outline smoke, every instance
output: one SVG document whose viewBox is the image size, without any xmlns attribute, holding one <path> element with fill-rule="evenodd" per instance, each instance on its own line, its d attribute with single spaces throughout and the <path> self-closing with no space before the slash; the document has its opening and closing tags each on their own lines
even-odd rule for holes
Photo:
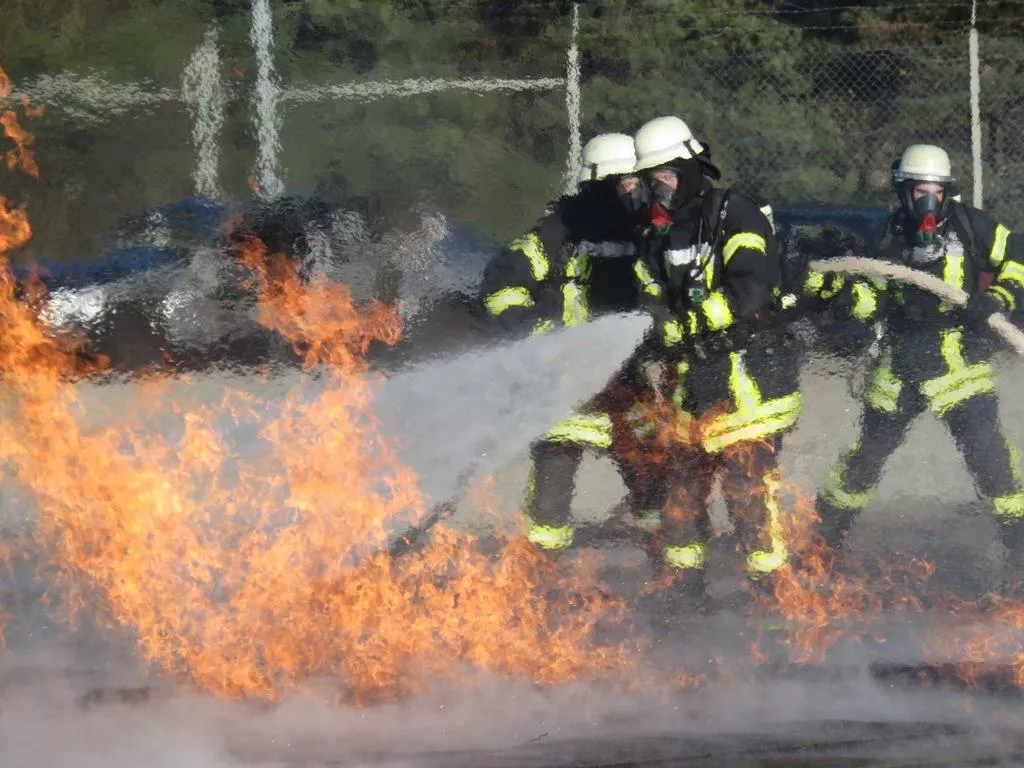
<svg viewBox="0 0 1024 768">
<path fill-rule="evenodd" d="M 528 765 L 601 765 L 612 759 L 701 758 L 707 763 L 776 753 L 818 757 L 903 758 L 921 762 L 943 756 L 948 764 L 957 764 L 956 755 L 1010 757 L 1018 739 L 1015 702 L 991 697 L 907 690 L 874 682 L 863 675 L 784 680 L 758 680 L 756 675 L 708 690 L 665 696 L 649 692 L 617 693 L 583 683 L 545 691 L 504 680 L 481 678 L 475 687 L 398 704 L 358 710 L 334 705 L 328 688 L 307 691 L 270 708 L 215 700 L 157 685 L 145 694 L 90 691 L 82 679 L 85 670 L 67 668 L 68 658 L 56 654 L 30 668 L 0 665 L 4 706 L 0 708 L 0 761 L 3 765 L 48 768 L 132 768 L 143 765 L 161 768 L 211 768 L 300 765 L 391 766 Z"/>
</svg>

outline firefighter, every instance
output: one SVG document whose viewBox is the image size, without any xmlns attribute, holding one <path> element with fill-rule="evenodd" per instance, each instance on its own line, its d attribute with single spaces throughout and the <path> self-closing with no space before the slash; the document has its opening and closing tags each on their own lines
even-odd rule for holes
<svg viewBox="0 0 1024 768">
<path fill-rule="evenodd" d="M 682 445 L 673 466 L 672 489 L 663 518 L 659 559 L 681 592 L 703 603 L 705 596 L 706 546 L 710 537 L 709 498 L 715 478 L 719 477 L 750 582 L 763 588 L 788 561 L 789 550 L 779 521 L 777 467 L 782 436 L 796 423 L 801 404 L 798 382 L 799 355 L 785 332 L 781 290 L 781 269 L 770 206 L 738 192 L 717 190 L 711 182 L 721 177 L 705 146 L 695 139 L 683 119 L 659 116 L 641 127 L 634 137 L 639 169 L 650 191 L 649 224 L 643 229 L 635 271 L 644 300 L 652 314 L 659 339 L 659 354 L 675 408 L 677 437 Z"/>
<path fill-rule="evenodd" d="M 637 302 L 632 272 L 635 249 L 633 237 L 637 216 L 644 208 L 643 189 L 634 171 L 635 158 L 632 136 L 612 133 L 595 136 L 584 147 L 577 193 L 557 199 L 534 229 L 511 242 L 486 268 L 483 283 L 483 304 L 488 314 L 511 334 L 544 334 L 557 327 L 575 326 L 598 314 L 636 310 Z M 635 355 L 602 391 L 531 445 L 532 464 L 526 501 L 529 540 L 542 549 L 557 553 L 573 545 L 576 530 L 570 514 L 576 474 L 585 452 L 612 456 L 629 491 L 627 502 L 641 530 L 653 531 L 659 523 L 664 482 L 658 477 L 638 433 L 631 428 L 630 406 L 643 396 L 644 380 Z"/>
<path fill-rule="evenodd" d="M 1019 237 L 981 210 L 960 203 L 947 152 L 936 145 L 909 145 L 893 168 L 892 181 L 899 204 L 877 236 L 871 250 L 875 257 L 927 272 L 968 293 L 971 299 L 959 309 L 924 291 L 892 281 L 847 280 L 837 275 L 808 274 L 807 291 L 823 299 L 843 303 L 852 316 L 866 323 L 885 322 L 882 343 L 865 388 L 859 436 L 831 469 L 816 502 L 821 535 L 833 550 L 839 552 L 857 514 L 868 504 L 880 479 L 885 462 L 900 445 L 912 421 L 927 408 L 947 425 L 981 494 L 990 501 L 1005 544 L 1018 562 L 1024 541 L 1024 489 L 1013 449 L 1000 430 L 994 371 L 989 361 L 993 341 L 986 322 L 995 312 L 1012 312 L 1024 300 L 1024 255 Z M 995 275 L 985 291 L 980 288 L 981 272 Z"/>
</svg>

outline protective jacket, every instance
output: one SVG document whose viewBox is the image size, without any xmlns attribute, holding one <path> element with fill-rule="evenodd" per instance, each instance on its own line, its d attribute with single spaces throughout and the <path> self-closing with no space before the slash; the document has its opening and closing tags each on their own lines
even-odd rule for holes
<svg viewBox="0 0 1024 768">
<path fill-rule="evenodd" d="M 670 229 L 663 234 L 650 230 L 642 237 L 635 269 L 643 301 L 653 314 L 665 348 L 683 355 L 712 340 L 733 346 L 753 330 L 764 326 L 777 307 L 781 286 L 781 271 L 770 208 L 736 192 L 715 190 L 707 180 L 700 196 L 672 213 Z"/>
<path fill-rule="evenodd" d="M 797 350 L 787 345 L 779 326 L 781 271 L 769 207 L 738 193 L 717 191 L 705 180 L 703 194 L 673 212 L 667 231 L 647 233 L 640 242 L 635 271 L 643 298 L 654 318 L 674 408 L 677 451 L 674 482 L 662 529 L 664 562 L 671 567 L 702 574 L 709 527 L 709 497 L 714 478 L 724 472 L 726 499 L 753 576 L 773 572 L 784 564 L 789 554 L 778 519 L 777 453 L 784 433 L 795 424 L 800 410 Z"/>
<path fill-rule="evenodd" d="M 857 514 L 870 501 L 880 480 L 885 461 L 901 443 L 912 420 L 927 407 L 946 422 L 981 493 L 992 501 L 996 516 L 1006 524 L 1024 521 L 1024 488 L 1011 450 L 998 425 L 995 372 L 988 360 L 993 347 L 984 323 L 972 322 L 969 312 L 953 306 L 931 294 L 895 281 L 854 279 L 810 272 L 804 290 L 822 302 L 837 304 L 856 318 L 867 323 L 881 321 L 884 330 L 881 347 L 863 394 L 865 409 L 860 435 L 831 470 L 817 502 L 826 539 L 837 547 Z M 971 295 L 973 300 L 980 298 L 982 272 L 995 275 L 986 291 L 996 307 L 1010 313 L 1024 301 L 1024 256 L 1018 239 L 983 211 L 952 201 L 949 214 L 937 230 L 934 244 L 918 246 L 912 225 L 900 210 L 891 216 L 875 239 L 874 254 L 879 258 L 931 274 Z"/>
<path fill-rule="evenodd" d="M 542 220 L 529 232 L 513 241 L 486 267 L 482 286 L 484 309 L 510 333 L 544 333 L 560 325 L 571 326 L 587 321 L 593 315 L 636 309 L 636 292 L 631 270 L 635 247 L 632 234 L 633 224 L 617 200 L 599 182 L 585 184 L 578 194 L 561 198 L 551 204 Z"/>
<path fill-rule="evenodd" d="M 634 224 L 606 182 L 585 183 L 578 194 L 558 199 L 530 232 L 514 240 L 485 269 L 482 301 L 487 314 L 511 334 L 544 333 L 560 326 L 575 326 L 601 314 L 637 310 L 638 302 L 632 266 L 635 259 Z M 526 501 L 529 539 L 538 546 L 557 551 L 573 544 L 575 528 L 570 518 L 576 475 L 585 451 L 607 455 L 616 463 L 629 492 L 629 504 L 643 527 L 656 526 L 666 485 L 655 462 L 648 459 L 643 440 L 630 429 L 626 416 L 637 400 L 653 397 L 639 371 L 641 352 L 627 361 L 603 390 L 550 429 L 531 445 L 532 467 Z"/>
</svg>

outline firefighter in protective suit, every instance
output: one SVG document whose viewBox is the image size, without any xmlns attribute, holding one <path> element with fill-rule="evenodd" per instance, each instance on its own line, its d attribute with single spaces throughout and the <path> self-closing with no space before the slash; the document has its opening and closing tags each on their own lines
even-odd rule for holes
<svg viewBox="0 0 1024 768">
<path fill-rule="evenodd" d="M 798 383 L 799 355 L 785 333 L 781 295 L 781 265 L 769 206 L 735 191 L 715 189 L 711 180 L 721 178 L 705 147 L 694 138 L 688 126 L 678 117 L 660 117 L 645 124 L 634 136 L 639 168 L 648 186 L 650 221 L 644 228 L 635 268 L 638 285 L 654 320 L 666 393 L 673 398 L 676 436 L 680 444 L 672 470 L 672 490 L 662 519 L 660 562 L 675 578 L 677 589 L 701 602 L 705 596 L 706 546 L 710 536 L 709 499 L 715 479 L 719 477 L 749 578 L 762 584 L 788 562 L 789 551 L 779 520 L 777 463 L 782 436 L 796 423 L 801 405 Z"/>
<path fill-rule="evenodd" d="M 911 145 L 893 168 L 893 186 L 900 203 L 871 247 L 876 257 L 930 273 L 971 295 L 965 308 L 951 306 L 929 293 L 897 283 L 809 273 L 806 291 L 824 301 L 841 303 L 844 311 L 869 324 L 882 319 L 886 330 L 865 390 L 860 435 L 832 468 L 817 499 L 819 530 L 830 547 L 839 550 L 856 517 L 873 496 L 885 463 L 901 443 L 913 419 L 928 408 L 947 425 L 981 494 L 989 500 L 1001 529 L 1003 542 L 1018 559 L 1024 542 L 1024 488 L 1013 449 L 1000 431 L 994 370 L 988 361 L 992 345 L 987 323 L 992 314 L 1016 310 L 1024 298 L 1024 255 L 1019 238 L 984 212 L 960 203 L 947 153 L 939 146 Z M 980 289 L 979 278 L 983 271 L 995 276 L 987 290 Z"/>
<path fill-rule="evenodd" d="M 643 188 L 634 172 L 635 158 L 632 136 L 612 133 L 596 136 L 584 147 L 577 193 L 556 200 L 533 230 L 511 242 L 485 270 L 482 300 L 487 313 L 511 333 L 546 333 L 558 327 L 575 326 L 598 314 L 637 310 L 637 298 L 631 270 L 636 251 L 633 236 L 639 212 L 643 211 Z M 630 406 L 646 393 L 637 355 L 623 366 L 605 389 L 543 435 L 531 447 L 532 464 L 526 501 L 529 540 L 542 549 L 556 552 L 572 546 L 576 530 L 570 515 L 576 474 L 585 452 L 609 455 L 617 465 L 628 492 L 628 504 L 642 530 L 650 532 L 658 527 L 665 483 L 655 470 L 658 463 L 646 460 L 646 447 L 627 423 Z"/>
</svg>

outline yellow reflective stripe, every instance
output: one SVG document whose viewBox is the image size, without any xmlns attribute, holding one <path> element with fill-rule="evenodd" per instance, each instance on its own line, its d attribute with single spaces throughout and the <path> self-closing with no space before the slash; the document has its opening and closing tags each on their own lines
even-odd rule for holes
<svg viewBox="0 0 1024 768">
<path fill-rule="evenodd" d="M 957 288 L 962 289 L 964 285 L 965 273 L 964 265 L 965 261 L 963 254 L 949 254 L 945 258 L 943 278 L 944 282 Z"/>
<path fill-rule="evenodd" d="M 528 260 L 534 280 L 540 282 L 546 277 L 549 271 L 549 262 L 537 233 L 530 233 L 511 241 L 510 250 L 521 252 Z"/>
<path fill-rule="evenodd" d="M 1024 492 L 1017 492 L 1012 494 L 992 499 L 993 504 L 996 516 L 1005 520 L 1016 520 L 1024 517 Z"/>
<path fill-rule="evenodd" d="M 530 542 L 544 549 L 553 550 L 563 549 L 571 546 L 574 536 L 574 528 L 570 525 L 554 526 L 541 524 L 531 521 L 528 528 L 527 537 Z"/>
<path fill-rule="evenodd" d="M 1008 261 L 1003 266 L 998 275 L 998 281 L 1007 280 L 1021 286 L 1024 286 L 1024 266 L 1012 261 Z"/>
<path fill-rule="evenodd" d="M 737 443 L 758 440 L 791 428 L 798 420 L 801 404 L 800 394 L 794 394 L 764 404 L 761 408 L 766 410 L 770 407 L 778 412 L 772 416 L 765 414 L 743 426 L 724 432 L 711 431 L 704 434 L 703 447 L 708 453 L 717 453 Z"/>
<path fill-rule="evenodd" d="M 765 496 L 764 500 L 768 514 L 766 523 L 771 549 L 754 551 L 747 556 L 747 567 L 753 576 L 775 572 L 786 564 L 789 554 L 781 524 L 778 502 L 778 492 L 781 486 L 781 482 L 777 471 L 769 471 L 764 477 Z"/>
<path fill-rule="evenodd" d="M 720 290 L 710 294 L 705 300 L 701 302 L 701 309 L 704 315 L 707 319 L 707 325 L 712 330 L 719 330 L 728 327 L 733 323 L 734 319 L 727 300 L 724 294 Z"/>
<path fill-rule="evenodd" d="M 743 352 L 731 352 L 730 357 L 730 374 L 729 383 L 730 391 L 737 405 L 737 413 L 754 409 L 761 401 L 761 394 L 756 384 L 746 371 Z"/>
<path fill-rule="evenodd" d="M 605 414 L 575 416 L 558 423 L 544 435 L 545 439 L 556 441 L 572 442 L 604 448 L 610 447 L 612 443 L 612 425 L 611 418 Z"/>
<path fill-rule="evenodd" d="M 987 291 L 997 297 L 1007 311 L 1012 311 L 1016 309 L 1017 304 L 1016 299 L 1011 291 L 999 285 L 991 285 Z"/>
<path fill-rule="evenodd" d="M 721 416 L 713 420 L 707 427 L 705 431 L 705 436 L 716 436 L 768 420 L 782 417 L 800 410 L 801 404 L 800 393 L 792 393 L 782 397 L 767 401 L 751 408 L 747 408 Z"/>
<path fill-rule="evenodd" d="M 808 275 L 804 283 L 804 292 L 807 294 L 815 295 L 824 300 L 829 300 L 833 298 L 841 291 L 845 284 L 845 279 L 840 275 L 832 275 L 828 276 L 824 273 L 813 271 L 809 271 Z M 826 282 L 830 284 L 826 290 Z"/>
<path fill-rule="evenodd" d="M 877 308 L 877 299 L 875 291 L 869 285 L 859 282 L 853 285 L 854 303 L 852 310 L 853 316 L 861 320 L 866 320 L 873 316 Z"/>
<path fill-rule="evenodd" d="M 565 275 L 568 279 L 585 280 L 590 276 L 590 260 L 589 255 L 585 250 L 580 250 L 570 258 L 566 264 Z"/>
<path fill-rule="evenodd" d="M 663 328 L 663 338 L 665 345 L 670 346 L 681 343 L 684 337 L 684 333 L 682 325 L 677 320 L 671 320 L 664 323 Z"/>
<path fill-rule="evenodd" d="M 543 319 L 538 321 L 531 333 L 535 336 L 544 335 L 555 329 L 555 323 L 548 319 Z"/>
<path fill-rule="evenodd" d="M 834 506 L 847 510 L 858 511 L 866 507 L 876 490 L 874 486 L 866 490 L 858 492 L 847 490 L 844 483 L 844 475 L 850 459 L 860 448 L 860 442 L 856 442 L 843 452 L 838 462 L 830 468 L 822 489 L 822 497 Z"/>
<path fill-rule="evenodd" d="M 808 275 L 804 283 L 804 291 L 811 293 L 816 293 L 824 287 L 825 277 L 823 273 L 813 271 L 809 271 Z"/>
<path fill-rule="evenodd" d="M 499 290 L 487 296 L 484 301 L 485 306 L 491 315 L 498 315 L 512 307 L 532 307 L 534 303 L 527 288 L 519 287 L 512 287 Z"/>
<path fill-rule="evenodd" d="M 796 423 L 802 402 L 799 392 L 764 402 L 756 384 L 746 371 L 742 353 L 732 352 L 730 356 L 731 367 L 729 385 L 730 391 L 737 405 L 736 410 L 712 420 L 703 431 L 702 442 L 706 451 L 714 453 L 736 443 L 761 438 L 784 430 Z"/>
<path fill-rule="evenodd" d="M 690 365 L 688 361 L 679 361 L 677 365 L 676 385 L 673 392 L 673 404 L 680 410 L 683 406 L 683 402 L 687 395 L 686 378 Z"/>
<path fill-rule="evenodd" d="M 929 400 L 930 408 L 937 416 L 941 416 L 957 405 L 979 395 L 995 392 L 996 387 L 994 379 L 989 376 L 985 377 L 980 377 L 963 382 L 954 389 L 943 392 Z"/>
<path fill-rule="evenodd" d="M 902 391 L 902 383 L 892 370 L 892 351 L 887 349 L 872 372 L 866 392 L 866 402 L 877 411 L 889 413 L 895 413 L 898 407 L 899 398 Z"/>
<path fill-rule="evenodd" d="M 563 322 L 565 326 L 570 327 L 586 322 L 589 317 L 589 310 L 587 301 L 586 290 L 575 282 L 568 282 L 563 285 Z"/>
<path fill-rule="evenodd" d="M 643 261 L 637 260 L 634 264 L 634 272 L 643 287 L 645 293 L 655 297 L 660 297 L 662 293 L 661 286 L 657 284 L 646 265 Z"/>
<path fill-rule="evenodd" d="M 989 255 L 989 263 L 995 267 L 999 267 L 1005 259 L 1008 239 L 1010 232 L 1006 227 L 1001 224 L 997 224 L 993 243 Z"/>
<path fill-rule="evenodd" d="M 637 528 L 646 532 L 652 533 L 660 529 L 662 522 L 662 514 L 660 509 L 654 508 L 650 509 L 640 510 L 635 513 L 635 519 Z"/>
<path fill-rule="evenodd" d="M 667 546 L 662 549 L 662 556 L 666 563 L 676 568 L 683 569 L 699 569 L 705 567 L 705 546 L 699 542 L 684 546 Z"/>
<path fill-rule="evenodd" d="M 972 397 L 995 390 L 994 370 L 989 363 L 982 363 L 968 365 L 963 357 L 962 332 L 957 329 L 951 329 L 943 332 L 940 346 L 941 354 L 949 369 L 949 373 L 924 382 L 919 389 L 926 397 L 933 412 L 940 416 L 956 405 Z"/>
<path fill-rule="evenodd" d="M 697 313 L 692 310 L 688 310 L 686 314 L 686 318 L 689 328 L 690 335 L 695 336 L 699 330 L 699 322 Z"/>
<path fill-rule="evenodd" d="M 950 371 L 955 371 L 966 368 L 967 364 L 963 355 L 962 336 L 962 332 L 957 329 L 951 329 L 943 332 L 941 336 L 940 352 Z"/>
<path fill-rule="evenodd" d="M 965 278 L 965 259 L 963 254 L 947 254 L 944 262 L 943 281 L 947 284 L 959 289 L 963 289 Z M 946 312 L 952 310 L 952 306 L 949 302 L 941 301 L 939 307 L 940 312 Z"/>
<path fill-rule="evenodd" d="M 726 266 L 739 248 L 747 248 L 758 251 L 763 254 L 767 254 L 767 249 L 765 239 L 760 235 L 750 232 L 741 232 L 734 235 L 727 240 L 723 249 L 723 261 Z"/>
</svg>

